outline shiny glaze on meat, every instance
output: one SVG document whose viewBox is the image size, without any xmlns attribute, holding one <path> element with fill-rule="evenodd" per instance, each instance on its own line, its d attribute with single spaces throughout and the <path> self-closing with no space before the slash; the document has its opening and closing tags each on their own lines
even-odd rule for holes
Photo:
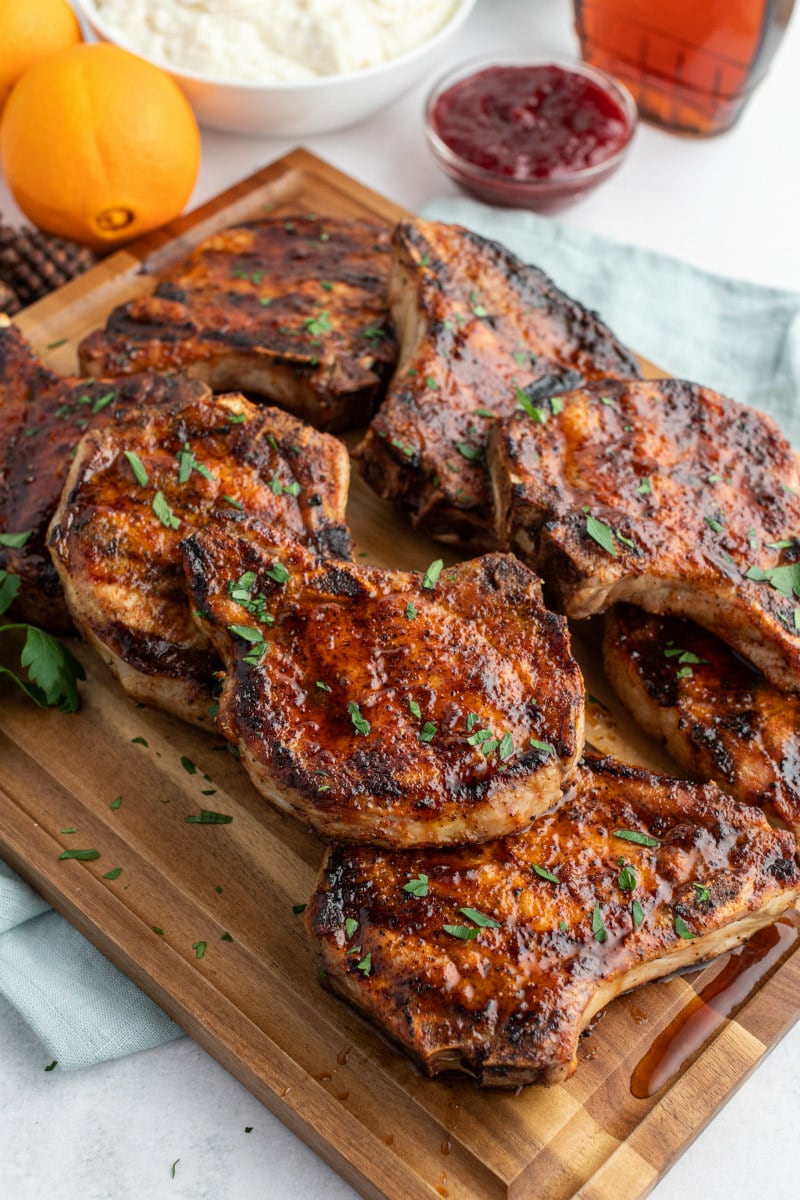
<svg viewBox="0 0 800 1200">
<path fill-rule="evenodd" d="M 408 512 L 414 524 L 446 542 L 462 541 L 491 548 L 494 544 L 491 495 L 485 464 L 486 439 L 494 416 L 506 416 L 518 408 L 520 388 L 532 404 L 538 405 L 543 397 L 572 388 L 585 379 L 638 376 L 637 363 L 599 318 L 565 295 L 538 269 L 524 264 L 502 246 L 455 225 L 413 220 L 400 222 L 394 233 L 395 265 L 390 294 L 392 313 L 401 343 L 400 359 L 385 402 L 376 416 L 360 448 L 361 468 L 370 486 Z"/>
<path fill-rule="evenodd" d="M 538 579 L 514 557 L 491 555 L 443 571 L 435 587 L 425 587 L 423 575 L 348 563 L 319 562 L 300 546 L 271 541 L 271 531 L 255 525 L 232 530 L 210 525 L 183 543 L 192 604 L 226 664 L 219 727 L 236 744 L 256 787 L 278 807 L 294 813 L 328 836 L 395 846 L 481 840 L 524 827 L 560 796 L 562 782 L 572 771 L 583 744 L 583 682 L 570 651 L 566 622 L 542 607 Z M 266 621 L 253 616 L 231 594 L 231 586 L 252 572 L 251 594 L 264 596 Z"/>
<path fill-rule="evenodd" d="M 74 621 L 134 698 L 199 723 L 207 723 L 214 676 L 221 666 L 209 642 L 191 618 L 179 547 L 180 540 L 218 512 L 253 514 L 272 521 L 289 535 L 331 555 L 350 556 L 350 537 L 344 522 L 350 463 L 341 443 L 274 408 L 254 406 L 236 394 L 166 404 L 129 413 L 112 427 L 86 435 L 80 446 L 50 531 L 50 546 Z M 124 452 L 137 454 L 148 478 L 141 486 Z M 181 462 L 188 446 L 198 465 L 181 483 Z M 158 494 L 169 507 L 158 512 Z"/>
<path fill-rule="evenodd" d="M 585 760 L 559 808 L 539 818 L 528 831 L 480 846 L 401 852 L 343 845 L 330 848 L 305 916 L 311 933 L 320 939 L 324 983 L 348 999 L 418 1061 L 427 1074 L 459 1070 L 490 1086 L 561 1082 L 575 1070 L 579 1036 L 591 1019 L 619 993 L 731 948 L 774 919 L 800 895 L 800 883 L 791 834 L 769 829 L 760 812 L 738 805 L 715 786 L 672 780 L 608 760 Z M 658 841 L 655 847 L 640 846 L 614 836 L 618 830 L 642 833 Z M 619 881 L 623 863 L 633 870 L 636 888 L 624 891 Z M 470 941 L 446 931 L 445 925 L 470 931 Z M 642 923 L 634 930 L 634 901 L 641 907 Z M 463 908 L 472 909 L 489 922 L 482 926 Z M 537 866 L 556 877 L 556 883 L 536 873 Z"/>
<path fill-rule="evenodd" d="M 340 430 L 367 422 L 396 360 L 396 344 L 388 321 L 389 235 L 386 228 L 367 222 L 303 216 L 246 223 L 212 235 L 185 259 L 161 275 L 153 295 L 133 299 L 112 311 L 105 329 L 92 332 L 80 345 L 81 368 L 89 374 L 111 377 L 142 370 L 177 371 L 204 379 L 215 390 L 242 390 L 276 403 L 322 429 Z"/>
<path fill-rule="evenodd" d="M 742 803 L 761 807 L 769 819 L 792 829 L 800 846 L 800 696 L 776 689 L 719 640 L 696 624 L 676 618 L 651 616 L 632 605 L 620 604 L 607 612 L 603 652 L 604 668 L 616 691 L 639 724 L 652 736 L 663 739 L 675 760 L 696 778 L 714 780 Z"/>
<path fill-rule="evenodd" d="M 594 383 L 559 398 L 558 413 L 549 410 L 538 424 L 521 413 L 497 426 L 489 453 L 497 501 L 499 538 L 512 546 L 542 577 L 556 607 L 577 619 L 604 610 L 618 600 L 630 600 L 648 611 L 691 618 L 721 637 L 757 666 L 777 687 L 800 691 L 800 629 L 796 621 L 800 587 L 800 471 L 794 452 L 771 418 L 700 386 L 675 380 Z"/>
<path fill-rule="evenodd" d="M 152 374 L 138 375 L 115 383 L 61 376 L 45 367 L 16 327 L 0 324 L 0 533 L 31 533 L 21 548 L 0 547 L 0 568 L 22 577 L 18 597 L 9 613 L 12 617 L 35 624 L 56 633 L 71 633 L 73 626 L 46 543 L 46 534 L 77 446 L 87 428 L 102 428 L 124 417 L 129 408 L 179 397 L 189 400 L 211 394 L 202 383 Z"/>
</svg>

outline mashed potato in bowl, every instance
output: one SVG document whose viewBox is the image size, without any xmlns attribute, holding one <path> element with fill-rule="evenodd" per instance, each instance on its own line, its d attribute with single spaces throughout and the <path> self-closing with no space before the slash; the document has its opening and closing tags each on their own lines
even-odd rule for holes
<svg viewBox="0 0 800 1200">
<path fill-rule="evenodd" d="M 394 59 L 431 39 L 444 27 L 458 7 L 458 0 L 93 0 L 98 16 L 120 33 L 129 48 L 168 67 L 231 80 L 256 83 L 300 81 L 356 72 Z"/>
</svg>

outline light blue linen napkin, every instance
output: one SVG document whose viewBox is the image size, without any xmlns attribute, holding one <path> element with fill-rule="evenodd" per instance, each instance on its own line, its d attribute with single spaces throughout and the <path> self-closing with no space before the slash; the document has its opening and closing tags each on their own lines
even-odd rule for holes
<svg viewBox="0 0 800 1200">
<path fill-rule="evenodd" d="M 800 445 L 800 294 L 710 275 L 669 257 L 596 237 L 564 222 L 517 211 L 496 210 L 465 199 L 449 197 L 427 207 L 426 216 L 458 222 L 505 243 L 522 258 L 543 268 L 564 291 L 599 311 L 621 340 L 672 374 L 700 382 L 773 414 L 796 445 Z M 177 1026 L 6 866 L 0 863 L 0 993 L 18 1009 L 62 1067 L 78 1067 L 157 1045 L 181 1035 Z"/>
</svg>

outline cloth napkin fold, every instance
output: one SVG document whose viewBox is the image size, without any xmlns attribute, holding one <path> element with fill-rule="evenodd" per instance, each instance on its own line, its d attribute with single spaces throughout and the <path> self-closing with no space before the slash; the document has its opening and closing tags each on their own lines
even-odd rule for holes
<svg viewBox="0 0 800 1200">
<path fill-rule="evenodd" d="M 461 223 L 508 245 L 518 256 L 543 268 L 565 292 L 598 311 L 623 342 L 674 375 L 700 382 L 773 414 L 794 443 L 800 446 L 800 294 L 712 275 L 664 255 L 598 237 L 560 221 L 514 210 L 498 210 L 461 198 L 447 198 L 429 205 L 426 216 Z M 8 867 L 0 862 L 0 991 L 39 1035 L 49 1056 L 66 1068 L 82 1066 L 154 1046 L 180 1036 L 181 1030 Z"/>
</svg>

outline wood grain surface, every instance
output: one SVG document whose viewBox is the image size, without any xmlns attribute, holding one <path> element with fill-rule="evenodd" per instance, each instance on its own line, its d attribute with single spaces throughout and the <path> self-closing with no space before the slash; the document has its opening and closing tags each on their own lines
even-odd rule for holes
<svg viewBox="0 0 800 1200">
<path fill-rule="evenodd" d="M 419 1198 L 632 1200 L 645 1194 L 799 1015 L 800 961 L 794 938 L 739 1009 L 655 1096 L 637 1100 L 630 1088 L 631 1074 L 669 1022 L 726 966 L 724 958 L 690 975 L 647 986 L 614 1002 L 581 1045 L 579 1072 L 563 1086 L 486 1094 L 466 1081 L 429 1081 L 353 1012 L 318 986 L 316 952 L 291 906 L 307 901 L 325 848 L 317 838 L 259 798 L 221 739 L 131 703 L 87 648 L 77 648 L 89 675 L 79 715 L 39 712 L 10 688 L 0 689 L 0 854 L 251 1091 L 366 1197 Z M 75 372 L 77 340 L 105 319 L 112 306 L 153 287 L 153 274 L 218 228 L 268 212 L 377 217 L 391 223 L 402 210 L 300 149 L 234 187 L 196 212 L 119 253 L 20 315 L 17 322 L 51 366 Z M 424 569 L 443 549 L 413 531 L 354 475 L 348 514 L 359 551 L 378 564 Z M 597 629 L 576 628 L 575 647 L 595 701 L 588 704 L 588 737 L 599 748 L 651 767 L 674 770 L 663 751 L 633 729 L 603 680 L 596 659 Z M 57 861 L 63 848 L 96 847 L 101 856 L 94 862 Z M 229 825 L 186 824 L 203 807 L 233 816 Z M 116 880 L 103 877 L 120 866 Z"/>
</svg>

